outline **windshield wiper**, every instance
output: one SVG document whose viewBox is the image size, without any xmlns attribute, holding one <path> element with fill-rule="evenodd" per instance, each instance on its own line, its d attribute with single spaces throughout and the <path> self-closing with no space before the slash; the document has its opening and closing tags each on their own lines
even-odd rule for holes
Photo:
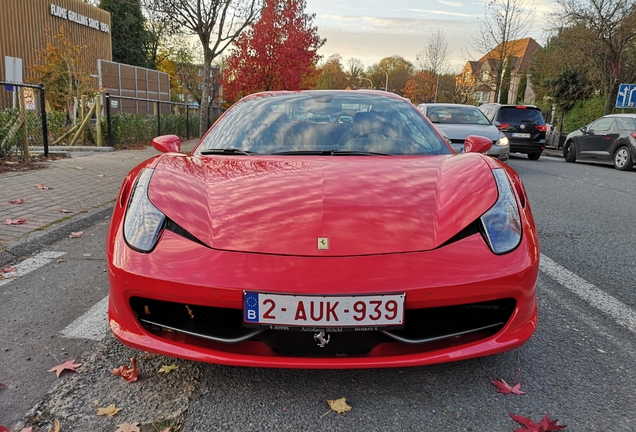
<svg viewBox="0 0 636 432">
<path fill-rule="evenodd" d="M 256 152 L 249 151 L 233 148 L 215 148 L 213 149 L 205 149 L 200 151 L 201 155 L 250 155 L 259 154 Z"/>
<path fill-rule="evenodd" d="M 348 156 L 350 155 L 355 156 L 363 155 L 366 156 L 391 156 L 391 154 L 375 152 L 357 151 L 352 151 L 338 150 L 335 149 L 331 150 L 304 150 L 284 151 L 271 153 L 271 155 L 308 155 L 331 156 L 341 156 L 339 155 Z"/>
</svg>

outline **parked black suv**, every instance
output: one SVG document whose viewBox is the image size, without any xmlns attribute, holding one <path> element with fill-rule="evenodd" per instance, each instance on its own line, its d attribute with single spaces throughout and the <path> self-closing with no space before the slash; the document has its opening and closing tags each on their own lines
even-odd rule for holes
<svg viewBox="0 0 636 432">
<path fill-rule="evenodd" d="M 529 159 L 534 160 L 539 159 L 546 145 L 546 126 L 541 112 L 537 107 L 529 105 L 504 105 L 496 103 L 488 103 L 480 106 L 479 108 L 488 118 L 492 122 L 508 137 L 510 145 L 510 152 L 524 153 L 527 154 Z"/>
</svg>

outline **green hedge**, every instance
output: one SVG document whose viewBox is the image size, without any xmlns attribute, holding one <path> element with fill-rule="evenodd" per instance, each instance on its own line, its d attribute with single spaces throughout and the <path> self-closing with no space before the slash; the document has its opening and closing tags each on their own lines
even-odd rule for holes
<svg viewBox="0 0 636 432">
<path fill-rule="evenodd" d="M 129 114 L 122 113 L 111 117 L 112 134 L 115 147 L 118 147 L 134 143 L 150 143 L 152 139 L 158 135 L 158 124 L 156 115 Z M 187 119 L 185 114 L 176 115 L 168 114 L 162 114 L 160 135 L 175 134 L 182 138 L 187 137 L 186 123 Z M 190 138 L 198 136 L 199 118 L 195 114 L 190 114 L 189 119 Z M 102 127 L 105 143 L 107 139 L 108 127 L 104 117 L 104 123 Z"/>
<path fill-rule="evenodd" d="M 572 131 L 577 130 L 604 115 L 605 98 L 601 97 L 595 97 L 584 101 L 580 101 L 574 106 L 572 110 L 565 115 L 563 121 L 563 132 L 568 133 Z M 614 108 L 612 112 L 615 113 L 636 113 L 636 109 L 620 109 Z"/>
</svg>

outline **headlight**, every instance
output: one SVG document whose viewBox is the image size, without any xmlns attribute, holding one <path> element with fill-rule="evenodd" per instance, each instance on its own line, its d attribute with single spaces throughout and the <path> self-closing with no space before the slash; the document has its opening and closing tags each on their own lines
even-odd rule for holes
<svg viewBox="0 0 636 432">
<path fill-rule="evenodd" d="M 495 144 L 497 146 L 507 146 L 509 143 L 509 141 L 507 137 L 505 136 L 496 141 Z"/>
<path fill-rule="evenodd" d="M 124 238 L 130 247 L 141 252 L 148 252 L 152 250 L 157 242 L 165 221 L 165 215 L 158 210 L 150 201 L 147 194 L 148 187 L 154 169 L 146 169 L 141 171 L 134 185 L 126 213 L 124 223 Z"/>
<path fill-rule="evenodd" d="M 485 235 L 488 245 L 495 254 L 503 254 L 512 251 L 520 243 L 522 231 L 521 220 L 515 196 L 511 185 L 507 175 L 503 169 L 496 169 L 492 171 L 495 178 L 498 190 L 499 196 L 496 202 L 481 218 L 482 223 L 485 230 Z"/>
</svg>

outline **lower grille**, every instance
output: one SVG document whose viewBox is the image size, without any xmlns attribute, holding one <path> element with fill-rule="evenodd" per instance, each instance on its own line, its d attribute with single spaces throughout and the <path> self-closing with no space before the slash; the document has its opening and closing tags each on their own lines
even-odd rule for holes
<svg viewBox="0 0 636 432">
<path fill-rule="evenodd" d="M 501 330 L 513 313 L 516 303 L 514 299 L 504 299 L 463 305 L 405 310 L 405 327 L 398 330 L 374 331 L 366 332 L 356 331 L 328 332 L 323 336 L 329 339 L 329 344 L 320 347 L 312 332 L 247 328 L 243 326 L 241 310 L 178 303 L 134 297 L 129 302 L 139 322 L 148 330 L 162 337 L 173 339 L 180 333 L 188 343 L 205 346 L 212 343 L 216 349 L 238 350 L 242 342 L 263 343 L 275 354 L 320 357 L 346 355 L 382 355 L 381 346 L 391 344 L 392 355 L 401 350 L 405 353 L 428 351 L 461 344 L 489 337 Z"/>
</svg>

